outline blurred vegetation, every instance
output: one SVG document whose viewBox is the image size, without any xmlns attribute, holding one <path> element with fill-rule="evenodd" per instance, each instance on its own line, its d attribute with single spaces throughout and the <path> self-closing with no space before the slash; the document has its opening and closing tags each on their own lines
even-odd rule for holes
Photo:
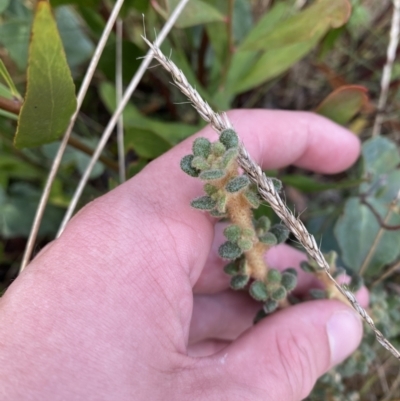
<svg viewBox="0 0 400 401">
<path fill-rule="evenodd" d="M 371 313 L 379 327 L 396 347 L 400 348 L 400 282 L 397 273 L 400 267 L 400 214 L 396 197 L 400 187 L 399 142 L 400 63 L 395 61 L 381 135 L 372 139 L 372 127 L 376 116 L 382 70 L 385 65 L 392 11 L 391 0 L 192 0 L 161 48 L 182 70 L 190 82 L 213 107 L 219 110 L 234 108 L 260 108 L 315 111 L 352 130 L 363 142 L 362 156 L 356 166 L 344 173 L 332 176 L 311 173 L 294 167 L 267 172 L 283 181 L 288 206 L 298 212 L 325 252 L 333 250 L 339 254 L 339 264 L 363 277 L 371 292 Z M 16 276 L 38 201 L 60 138 L 75 107 L 74 87 L 79 88 L 86 68 L 113 6 L 114 0 L 51 0 L 56 24 L 45 0 L 41 1 L 34 18 L 36 2 L 32 0 L 0 0 L 0 291 L 4 290 Z M 128 176 L 133 177 L 150 161 L 205 125 L 196 113 L 179 91 L 169 83 L 170 77 L 160 68 L 152 68 L 145 75 L 124 113 L 126 160 Z M 110 38 L 84 102 L 51 194 L 41 228 L 35 253 L 53 238 L 79 179 L 115 106 L 115 33 Z M 392 400 L 400 398 L 400 379 L 397 361 L 381 348 L 367 328 L 362 347 L 341 366 L 323 377 L 318 383 L 310 400 Z M 153 28 L 158 32 L 178 0 L 126 0 L 122 12 L 123 26 L 123 82 L 127 86 L 147 49 L 140 36 L 143 30 L 142 13 L 146 16 L 147 36 L 152 37 Z M 117 144 L 113 136 L 92 174 L 79 206 L 111 189 L 118 181 Z M 278 222 L 266 206 L 257 211 Z"/>
</svg>

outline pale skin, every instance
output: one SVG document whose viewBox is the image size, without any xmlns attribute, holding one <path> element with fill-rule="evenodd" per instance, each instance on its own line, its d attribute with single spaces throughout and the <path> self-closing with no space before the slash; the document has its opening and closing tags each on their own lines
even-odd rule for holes
<svg viewBox="0 0 400 401">
<path fill-rule="evenodd" d="M 6 400 L 97 400 L 206 400 L 299 401 L 308 395 L 318 377 L 350 354 L 358 345 L 362 335 L 362 324 L 349 307 L 337 301 L 324 300 L 307 302 L 278 312 L 253 327 L 252 320 L 259 306 L 245 294 L 229 291 L 229 278 L 221 271 L 224 263 L 215 252 L 222 240 L 220 224 L 206 214 L 189 207 L 190 200 L 202 194 L 202 182 L 183 173 L 179 167 L 179 160 L 190 152 L 193 136 L 151 163 L 137 176 L 88 205 L 73 218 L 63 235 L 40 252 L 0 300 L 0 398 Z M 324 118 L 309 113 L 254 110 L 231 111 L 230 119 L 253 158 L 265 168 L 278 168 L 291 164 L 323 173 L 335 173 L 350 167 L 359 156 L 360 144 L 354 135 Z M 269 251 L 266 257 L 270 265 L 277 268 L 298 267 L 300 261 L 306 259 L 305 254 L 284 244 Z M 304 292 L 313 285 L 313 278 L 299 271 L 299 291 Z M 217 134 L 206 127 L 199 135 L 215 140 Z M 366 290 L 361 290 L 357 297 L 365 306 L 368 296 Z"/>
</svg>

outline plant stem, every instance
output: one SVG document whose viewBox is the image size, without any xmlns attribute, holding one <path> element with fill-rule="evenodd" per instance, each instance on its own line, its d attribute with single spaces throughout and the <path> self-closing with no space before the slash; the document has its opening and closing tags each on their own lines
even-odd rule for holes
<svg viewBox="0 0 400 401">
<path fill-rule="evenodd" d="M 390 38 L 387 53 L 387 60 L 383 70 L 381 82 L 381 91 L 378 103 L 378 113 L 375 120 L 372 135 L 374 137 L 380 135 L 381 128 L 383 121 L 383 112 L 386 106 L 389 91 L 393 65 L 396 57 L 396 53 L 399 40 L 400 26 L 400 0 L 393 0 L 393 11 L 390 34 Z"/>
</svg>

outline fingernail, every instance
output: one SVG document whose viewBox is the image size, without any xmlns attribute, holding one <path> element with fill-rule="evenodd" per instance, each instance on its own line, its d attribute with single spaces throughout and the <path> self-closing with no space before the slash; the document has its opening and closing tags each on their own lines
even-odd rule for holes
<svg viewBox="0 0 400 401">
<path fill-rule="evenodd" d="M 327 331 L 329 340 L 331 355 L 331 366 L 335 365 L 342 362 L 346 358 L 357 348 L 361 340 L 362 334 L 362 326 L 360 318 L 353 312 L 349 310 L 342 310 L 344 311 L 335 312 L 330 318 L 327 324 Z"/>
</svg>

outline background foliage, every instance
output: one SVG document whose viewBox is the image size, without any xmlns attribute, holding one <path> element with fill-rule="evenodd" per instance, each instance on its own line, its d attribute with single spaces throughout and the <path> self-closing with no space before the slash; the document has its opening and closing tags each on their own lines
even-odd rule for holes
<svg viewBox="0 0 400 401">
<path fill-rule="evenodd" d="M 302 217 L 325 251 L 335 250 L 339 256 L 339 264 L 362 275 L 372 292 L 371 313 L 380 328 L 399 349 L 400 343 L 399 280 L 395 274 L 400 267 L 400 213 L 395 199 L 400 187 L 399 143 L 400 62 L 395 62 L 381 136 L 371 138 L 382 69 L 385 64 L 392 8 L 391 1 L 355 0 L 191 0 L 161 49 L 167 54 L 171 51 L 173 59 L 204 98 L 216 109 L 223 110 L 235 107 L 306 110 L 322 114 L 353 131 L 363 140 L 362 158 L 350 171 L 334 176 L 315 174 L 292 167 L 267 173 L 279 178 L 284 183 L 288 206 L 302 213 Z M 75 107 L 75 87 L 79 88 L 85 70 L 113 6 L 113 0 L 51 0 L 52 12 L 46 1 L 40 1 L 34 18 L 35 2 L 31 0 L 0 0 L 0 290 L 4 290 L 16 275 L 39 198 L 60 138 Z M 185 100 L 162 69 L 155 68 L 148 71 L 124 113 L 125 144 L 128 176 L 133 177 L 150 161 L 202 127 L 203 123 L 189 104 L 179 104 Z M 79 179 L 115 105 L 115 33 L 109 40 L 84 103 L 54 186 L 41 228 L 37 250 L 53 238 Z M 340 367 L 323 377 L 318 383 L 310 399 L 345 400 L 395 399 L 400 397 L 400 378 L 396 361 L 381 349 L 368 331 L 360 349 Z M 140 36 L 143 30 L 142 13 L 146 16 L 146 27 L 158 30 L 179 1 L 175 0 L 126 0 L 123 9 L 123 82 L 127 85 L 147 50 Z M 117 144 L 113 137 L 93 171 L 80 206 L 108 191 L 118 183 Z M 258 211 L 276 220 L 267 207 Z"/>
</svg>

